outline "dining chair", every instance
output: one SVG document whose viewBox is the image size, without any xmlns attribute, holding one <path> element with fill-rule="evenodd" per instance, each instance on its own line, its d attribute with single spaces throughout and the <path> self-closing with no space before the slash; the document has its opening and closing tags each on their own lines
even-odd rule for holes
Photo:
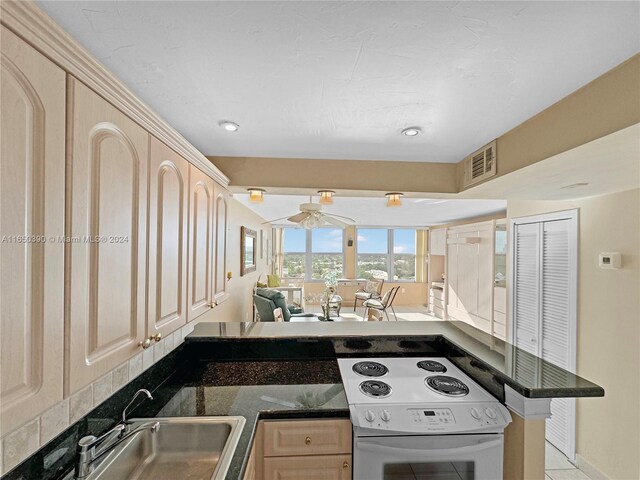
<svg viewBox="0 0 640 480">
<path fill-rule="evenodd" d="M 367 280 L 364 289 L 360 289 L 355 292 L 354 307 L 354 313 L 357 307 L 358 301 L 362 301 L 363 302 L 370 299 L 380 299 L 382 290 L 384 283 L 384 279 L 376 279 L 372 280 Z"/>
<path fill-rule="evenodd" d="M 365 308 L 363 319 L 367 320 L 369 309 L 374 309 L 384 313 L 388 321 L 390 321 L 390 318 L 386 309 L 390 309 L 392 312 L 396 321 L 398 321 L 395 311 L 393 308 L 393 301 L 394 301 L 400 286 L 396 286 L 387 291 L 384 296 L 380 299 L 374 299 L 372 298 L 364 301 L 363 305 Z"/>
</svg>

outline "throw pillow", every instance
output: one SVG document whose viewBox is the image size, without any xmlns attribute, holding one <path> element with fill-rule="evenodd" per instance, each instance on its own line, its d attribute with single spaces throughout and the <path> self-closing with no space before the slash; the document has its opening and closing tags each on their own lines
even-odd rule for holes
<svg viewBox="0 0 640 480">
<path fill-rule="evenodd" d="M 274 274 L 275 275 L 267 275 L 267 283 L 268 287 L 279 287 L 280 285 L 280 280 L 279 276 Z"/>
</svg>

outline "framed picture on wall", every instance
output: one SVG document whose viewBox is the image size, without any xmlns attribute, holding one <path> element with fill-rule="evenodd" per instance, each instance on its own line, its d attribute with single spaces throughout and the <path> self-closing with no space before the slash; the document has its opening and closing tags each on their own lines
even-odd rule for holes
<svg viewBox="0 0 640 480">
<path fill-rule="evenodd" d="M 243 276 L 248 273 L 254 272 L 256 270 L 257 248 L 257 232 L 242 225 L 241 230 L 241 247 L 240 245 L 241 263 L 240 274 Z"/>
</svg>

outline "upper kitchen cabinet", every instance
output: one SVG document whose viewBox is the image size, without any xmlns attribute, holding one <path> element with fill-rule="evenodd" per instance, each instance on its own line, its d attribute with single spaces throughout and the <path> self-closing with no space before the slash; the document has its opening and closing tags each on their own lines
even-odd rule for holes
<svg viewBox="0 0 640 480">
<path fill-rule="evenodd" d="M 213 298 L 215 277 L 214 272 L 215 264 L 214 260 L 215 226 L 214 218 L 215 198 L 214 181 L 195 167 L 190 165 L 190 256 L 188 307 L 188 321 L 193 320 L 213 307 Z"/>
<path fill-rule="evenodd" d="M 5 28 L 0 26 L 1 44 L 0 100 L 2 105 L 0 123 L 1 134 L 0 177 L 0 290 L 1 304 L 0 422 L 3 435 L 14 429 L 63 398 L 64 279 L 64 260 L 65 76 L 63 71 Z"/>
<path fill-rule="evenodd" d="M 151 136 L 149 171 L 149 192 L 148 289 L 147 334 L 150 337 L 166 336 L 185 324 L 187 320 L 187 265 L 189 198 L 189 163 L 171 149 Z"/>
<path fill-rule="evenodd" d="M 141 349 L 139 345 L 145 335 L 145 284 L 147 199 L 148 133 L 122 113 L 73 77 L 69 77 L 68 86 L 70 106 L 68 113 L 67 194 L 69 208 L 68 233 L 71 237 L 68 250 L 69 318 L 67 340 L 68 363 L 66 388 L 70 394 L 128 359 Z"/>
<path fill-rule="evenodd" d="M 229 192 L 217 184 L 215 186 L 215 217 L 216 221 L 215 226 L 216 244 L 215 267 L 214 301 L 220 303 L 226 300 L 229 296 L 227 289 L 227 246 L 228 232 L 229 200 Z"/>
</svg>

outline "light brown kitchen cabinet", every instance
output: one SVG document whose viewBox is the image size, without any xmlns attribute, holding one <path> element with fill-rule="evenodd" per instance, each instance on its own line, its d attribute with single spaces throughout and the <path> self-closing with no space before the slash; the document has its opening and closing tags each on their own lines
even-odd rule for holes
<svg viewBox="0 0 640 480">
<path fill-rule="evenodd" d="M 148 245 L 148 291 L 147 336 L 166 336 L 187 323 L 187 290 L 189 190 L 189 163 L 171 149 L 155 138 L 151 136 L 149 168 L 149 218 Z"/>
<path fill-rule="evenodd" d="M 0 100 L 2 105 L 0 123 L 2 141 L 0 159 L 0 226 L 2 241 L 0 246 L 1 348 L 0 377 L 0 425 L 4 435 L 63 398 L 64 280 L 64 249 L 65 93 L 65 73 L 59 68 L 5 28 L 1 27 L 1 63 Z"/>
<path fill-rule="evenodd" d="M 351 455 L 323 455 L 317 456 L 279 457 L 265 458 L 264 467 L 264 480 L 297 480 L 301 479 L 308 480 L 351 480 L 352 476 Z"/>
<path fill-rule="evenodd" d="M 254 469 L 258 474 L 255 480 L 273 480 L 296 479 L 324 480 L 328 479 L 347 480 L 352 479 L 352 427 L 349 419 L 312 419 L 308 420 L 268 420 L 261 422 L 254 447 L 258 453 L 255 462 L 262 467 Z M 261 443 L 262 448 L 256 448 Z"/>
<path fill-rule="evenodd" d="M 214 258 L 215 248 L 215 227 L 214 216 L 215 200 L 214 181 L 197 168 L 191 165 L 190 170 L 190 255 L 188 306 L 188 321 L 193 320 L 213 307 L 214 284 L 215 280 L 214 270 L 215 266 Z"/>
<path fill-rule="evenodd" d="M 68 111 L 67 174 L 68 232 L 72 240 L 68 245 L 69 268 L 67 277 L 69 297 L 67 344 L 67 391 L 71 393 L 86 385 L 128 359 L 141 350 L 139 346 L 145 335 L 145 288 L 146 264 L 147 178 L 149 135 L 145 130 L 80 82 L 70 76 L 68 82 L 70 107 Z"/>
<path fill-rule="evenodd" d="M 214 302 L 219 303 L 225 301 L 229 296 L 227 289 L 227 250 L 228 228 L 229 204 L 229 194 L 227 190 L 217 184 L 215 186 L 215 235 L 216 239 L 215 254 L 215 271 L 214 294 Z"/>
</svg>

